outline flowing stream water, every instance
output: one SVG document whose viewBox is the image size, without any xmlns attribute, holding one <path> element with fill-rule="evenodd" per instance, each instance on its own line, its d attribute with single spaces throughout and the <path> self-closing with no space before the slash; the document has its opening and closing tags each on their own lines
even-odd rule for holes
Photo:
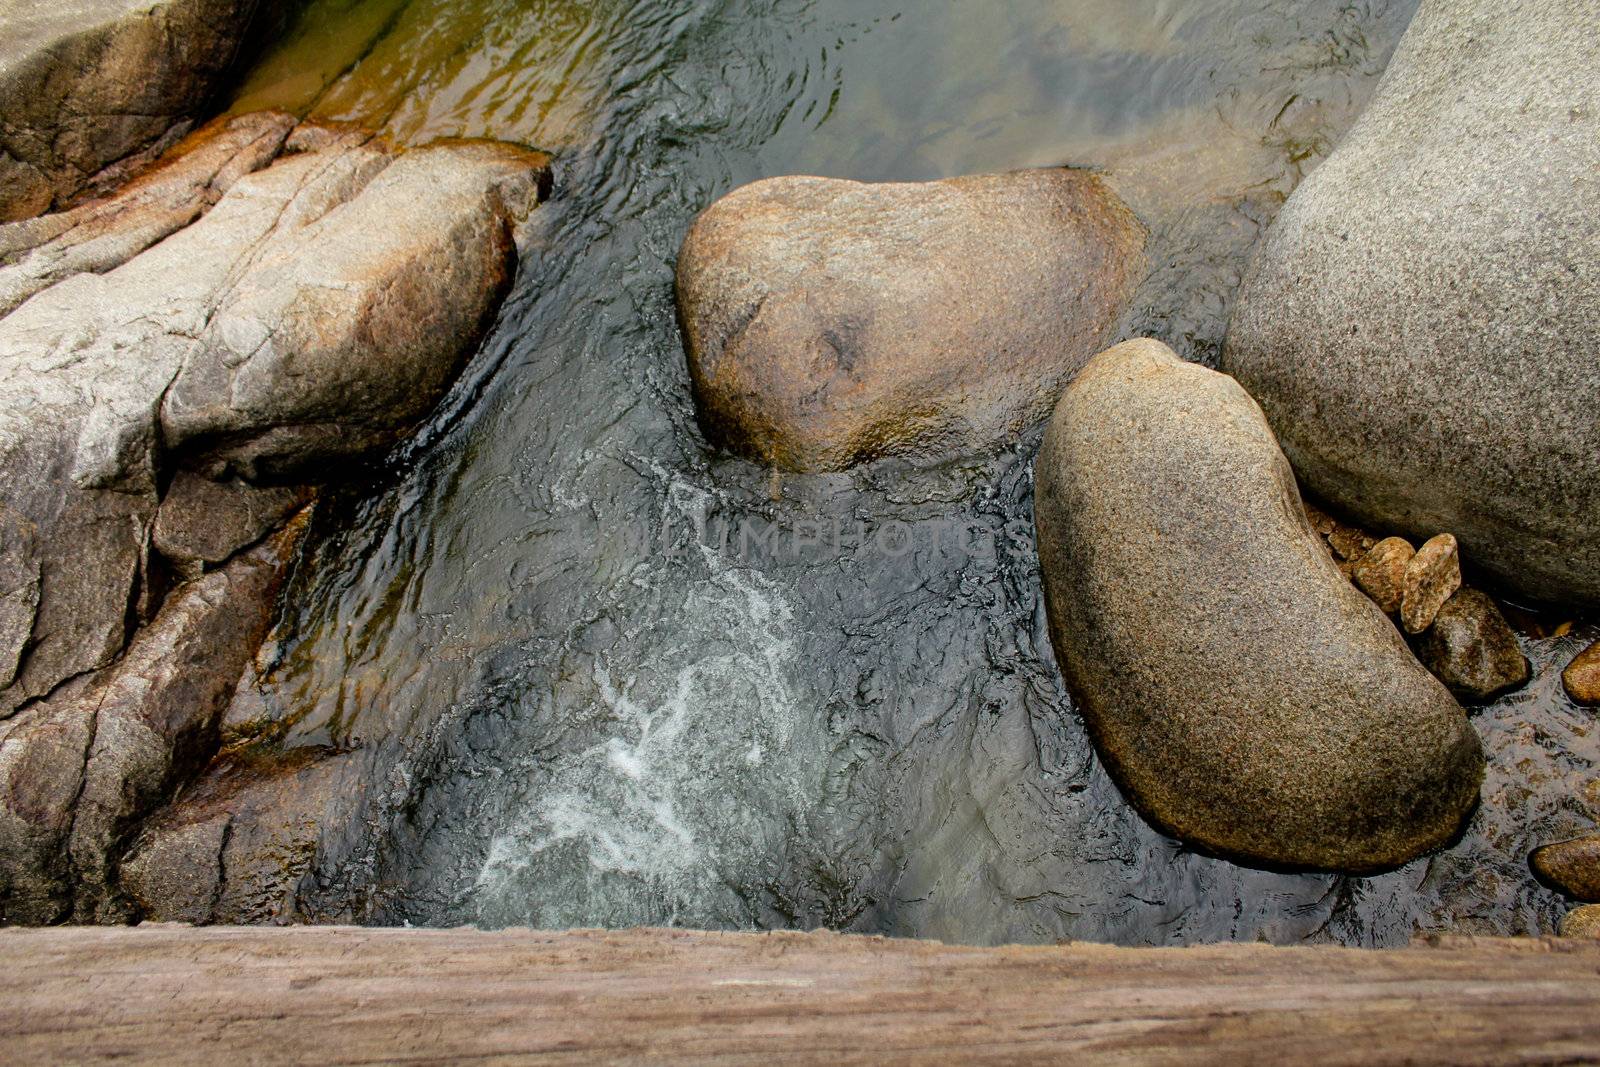
<svg viewBox="0 0 1600 1067">
<path fill-rule="evenodd" d="M 1002 453 L 930 465 L 887 461 L 835 476 L 779 476 L 708 449 L 695 423 L 670 289 L 677 247 L 694 215 L 737 184 L 781 173 L 912 180 L 1064 162 L 1099 167 L 1150 228 L 1153 271 L 1122 326 L 1213 363 L 1248 249 L 1286 195 L 1360 110 L 1416 5 L 1400 0 L 314 0 L 294 32 L 244 79 L 233 105 L 365 123 L 411 145 L 447 135 L 525 142 L 557 156 L 556 186 L 497 324 L 439 413 L 382 471 L 323 502 L 322 539 L 297 573 L 264 697 L 283 747 L 334 746 L 364 759 L 373 792 L 360 816 L 327 831 L 316 873 L 323 914 L 373 923 L 837 928 L 968 942 L 1092 939 L 1144 945 L 1256 938 L 1394 945 L 1423 930 L 1549 931 L 1563 906 L 1526 871 L 1532 845 L 1588 829 L 1600 811 L 1600 731 L 1561 692 L 1556 673 L 1593 629 L 1525 640 L 1540 673 L 1531 687 L 1473 715 L 1492 758 L 1480 813 L 1454 848 L 1375 879 L 1267 873 L 1196 855 L 1146 827 L 1103 772 L 1050 657 L 1031 535 L 1033 433 Z"/>
</svg>

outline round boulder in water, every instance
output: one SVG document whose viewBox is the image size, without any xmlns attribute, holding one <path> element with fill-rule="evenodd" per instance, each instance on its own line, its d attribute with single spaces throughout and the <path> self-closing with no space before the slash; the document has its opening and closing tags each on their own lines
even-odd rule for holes
<svg viewBox="0 0 1600 1067">
<path fill-rule="evenodd" d="M 1140 340 L 1118 345 L 1093 359 L 1059 401 L 1037 462 L 1036 517 L 1052 644 L 1108 769 L 1133 803 L 1159 829 L 1207 851 L 1250 865 L 1359 872 L 1388 869 L 1451 840 L 1475 804 L 1485 765 L 1478 739 L 1454 698 L 1415 659 L 1392 623 L 1341 575 L 1306 519 L 1292 471 L 1256 404 L 1232 378 L 1180 360 L 1158 341 Z"/>
<path fill-rule="evenodd" d="M 711 441 L 760 462 L 792 470 L 837 470 L 889 454 L 930 454 L 996 447 L 1045 417 L 1068 380 L 1106 341 L 1143 271 L 1144 228 L 1095 175 L 1072 169 L 1044 169 L 922 183 L 871 184 L 813 177 L 781 177 L 735 189 L 700 215 L 684 240 L 677 267 L 677 299 L 701 424 Z"/>
<path fill-rule="evenodd" d="M 1230 324 L 1223 365 L 1259 401 L 1300 477 L 1319 494 L 1369 524 L 1424 535 L 1447 529 L 1459 538 L 1464 557 L 1516 590 L 1543 599 L 1600 606 L 1600 263 L 1600 5 L 1593 0 L 1425 0 L 1366 112 L 1334 152 L 1291 196 L 1255 255 Z"/>
</svg>

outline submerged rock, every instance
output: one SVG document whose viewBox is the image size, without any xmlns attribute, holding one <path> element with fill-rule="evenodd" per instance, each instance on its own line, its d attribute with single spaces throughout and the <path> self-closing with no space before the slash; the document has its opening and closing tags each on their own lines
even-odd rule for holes
<svg viewBox="0 0 1600 1067">
<path fill-rule="evenodd" d="M 281 19 L 285 5 L 255 3 L 251 0 L 73 0 L 49 4 L 19 0 L 0 0 L 0 197 L 0 223 L 37 216 L 95 183 L 105 167 L 169 142 L 208 100 L 242 48 Z"/>
<path fill-rule="evenodd" d="M 792 470 L 837 470 L 881 456 L 996 447 L 1045 416 L 1067 381 L 1102 346 L 1143 271 L 1143 227 L 1097 176 L 1081 171 L 1053 168 L 915 184 L 871 184 L 810 177 L 771 178 L 733 191 L 704 211 L 685 237 L 677 267 L 677 299 L 701 424 L 711 441 L 762 462 Z"/>
<path fill-rule="evenodd" d="M 1450 598 L 1439 611 L 1432 625 L 1419 641 L 1419 651 L 1422 661 L 1459 699 L 1482 702 L 1525 684 L 1530 676 L 1530 665 L 1514 635 L 1494 601 L 1479 590 L 1462 589 Z"/>
<path fill-rule="evenodd" d="M 1567 693 L 1576 703 L 1592 706 L 1600 706 L 1600 642 L 1596 642 L 1578 654 L 1562 672 L 1562 682 Z"/>
<path fill-rule="evenodd" d="M 1062 396 L 1037 461 L 1036 517 L 1052 644 L 1109 771 L 1138 808 L 1163 832 L 1236 861 L 1269 866 L 1365 872 L 1393 867 L 1450 840 L 1474 805 L 1485 764 L 1478 741 L 1459 704 L 1416 660 L 1390 621 L 1340 574 L 1305 518 L 1292 472 L 1255 404 L 1231 378 L 1182 361 L 1157 341 L 1124 343 L 1096 357 Z"/>
<path fill-rule="evenodd" d="M 1462 580 L 1457 541 L 1451 534 L 1440 534 L 1427 541 L 1406 564 L 1403 580 L 1400 612 L 1402 624 L 1408 633 L 1418 634 L 1432 626 L 1439 610 L 1460 589 Z"/>
<path fill-rule="evenodd" d="M 1600 833 L 1544 846 L 1534 851 L 1530 857 L 1530 866 L 1539 877 L 1568 896 L 1586 903 L 1600 903 Z"/>
<path fill-rule="evenodd" d="M 1541 599 L 1600 605 L 1600 383 L 1593 340 L 1600 332 L 1600 15 L 1593 0 L 1503 3 L 1486 0 L 1424 0 L 1369 107 L 1333 153 L 1295 190 L 1262 242 L 1236 302 L 1222 364 L 1259 401 L 1299 476 L 1319 495 L 1375 527 L 1423 535 L 1450 529 L 1469 558 L 1512 588 Z"/>
</svg>

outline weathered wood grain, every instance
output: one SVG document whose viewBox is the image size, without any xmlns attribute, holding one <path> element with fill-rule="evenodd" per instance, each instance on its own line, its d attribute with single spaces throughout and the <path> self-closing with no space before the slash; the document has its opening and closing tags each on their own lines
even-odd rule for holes
<svg viewBox="0 0 1600 1067">
<path fill-rule="evenodd" d="M 1124 949 L 1089 945 L 986 949 L 824 934 L 741 934 L 646 930 L 620 933 L 319 928 L 198 928 L 0 930 L 0 1058 L 8 1062 L 255 1063 L 408 1061 L 922 1063 L 1070 1061 L 1076 1063 L 1600 1063 L 1600 942 L 1455 940 L 1390 952 L 1235 945 L 1185 949 Z"/>
</svg>

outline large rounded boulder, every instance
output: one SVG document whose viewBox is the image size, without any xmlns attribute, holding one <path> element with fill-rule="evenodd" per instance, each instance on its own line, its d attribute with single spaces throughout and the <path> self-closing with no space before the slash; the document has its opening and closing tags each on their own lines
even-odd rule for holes
<svg viewBox="0 0 1600 1067">
<path fill-rule="evenodd" d="M 1418 663 L 1389 619 L 1341 576 L 1306 518 L 1292 472 L 1258 407 L 1233 379 L 1179 359 L 1161 343 L 1139 339 L 1098 355 L 1061 397 L 1037 460 L 1036 519 L 1052 644 L 1107 768 L 1133 803 L 1157 828 L 1202 849 L 1249 865 L 1368 873 L 1393 867 L 1451 840 L 1474 806 L 1485 765 L 1477 736 L 1451 694 Z"/>
<path fill-rule="evenodd" d="M 1291 196 L 1257 252 L 1230 325 L 1223 365 L 1259 400 L 1297 472 L 1318 494 L 1372 525 L 1424 536 L 1443 528 L 1458 536 L 1463 556 L 1524 595 L 1600 606 L 1600 220 L 1600 5 L 1593 0 L 1506 1 L 1425 0 L 1368 109 L 1332 155 Z"/>
<path fill-rule="evenodd" d="M 706 209 L 687 234 L 677 266 L 677 298 L 700 421 L 711 441 L 760 462 L 792 470 L 836 470 L 890 454 L 931 455 L 995 447 L 1044 418 L 1069 378 L 1106 342 L 1143 271 L 1144 228 L 1114 194 L 1092 173 L 1067 169 L 1043 169 L 924 183 L 871 184 L 811 177 L 772 178 L 736 190 Z"/>
</svg>

